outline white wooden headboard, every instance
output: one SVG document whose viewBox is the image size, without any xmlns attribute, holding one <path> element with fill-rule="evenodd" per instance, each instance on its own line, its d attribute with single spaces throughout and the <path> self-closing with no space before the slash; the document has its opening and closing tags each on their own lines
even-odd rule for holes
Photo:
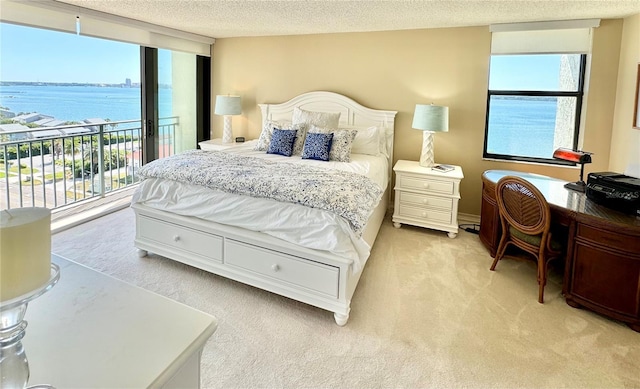
<svg viewBox="0 0 640 389">
<path fill-rule="evenodd" d="M 322 91 L 315 91 L 299 95 L 284 103 L 272 104 L 259 104 L 262 114 L 262 126 L 269 120 L 284 122 L 291 122 L 294 106 L 308 111 L 340 113 L 340 125 L 360 127 L 376 126 L 385 128 L 390 171 L 389 180 L 392 176 L 393 150 L 396 111 L 377 110 L 366 107 L 343 95 L 332 92 Z"/>
</svg>

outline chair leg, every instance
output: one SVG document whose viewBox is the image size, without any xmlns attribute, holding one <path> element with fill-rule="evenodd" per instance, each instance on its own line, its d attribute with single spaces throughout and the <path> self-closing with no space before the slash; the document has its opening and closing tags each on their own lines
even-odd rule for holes
<svg viewBox="0 0 640 389">
<path fill-rule="evenodd" d="M 506 252 L 507 241 L 506 234 L 503 234 L 502 236 L 496 252 L 495 258 L 490 268 L 491 271 L 494 271 L 496 266 L 498 262 L 503 257 L 505 250 Z"/>
<path fill-rule="evenodd" d="M 538 302 L 542 304 L 544 303 L 544 289 L 546 284 L 547 266 L 547 262 L 545 259 L 544 254 L 538 254 L 538 275 L 539 291 Z"/>
</svg>

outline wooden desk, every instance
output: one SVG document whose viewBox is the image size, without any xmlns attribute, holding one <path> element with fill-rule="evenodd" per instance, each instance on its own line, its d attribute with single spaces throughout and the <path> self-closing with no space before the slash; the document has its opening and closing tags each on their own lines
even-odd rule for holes
<svg viewBox="0 0 640 389">
<path fill-rule="evenodd" d="M 205 344 L 217 327 L 217 320 L 212 316 L 164 297 L 110 277 L 54 255 L 51 260 L 60 266 L 60 280 L 51 290 L 29 303 L 26 315 L 28 324 L 23 342 L 31 374 L 28 385 L 47 384 L 62 388 L 200 388 L 200 355 Z"/>
<path fill-rule="evenodd" d="M 566 181 L 545 176 L 504 170 L 488 170 L 482 176 L 483 185 L 481 214 L 480 239 L 494 258 L 501 235 L 501 230 L 497 204 L 495 198 L 495 186 L 498 180 L 507 175 L 519 176 L 534 184 L 546 198 L 552 211 L 552 222 L 567 227 L 568 235 L 566 244 L 567 252 L 563 285 L 563 293 L 568 304 L 574 307 L 585 307 L 606 316 L 625 322 L 633 329 L 640 332 L 640 218 L 613 210 L 597 204 L 588 199 L 585 194 L 563 188 Z"/>
</svg>

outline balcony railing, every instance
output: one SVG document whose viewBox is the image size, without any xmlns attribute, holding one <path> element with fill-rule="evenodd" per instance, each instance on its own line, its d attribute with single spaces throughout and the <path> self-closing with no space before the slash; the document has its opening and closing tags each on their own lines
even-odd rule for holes
<svg viewBox="0 0 640 389">
<path fill-rule="evenodd" d="M 53 127 L 41 127 L 15 132 L 0 132 L 0 180 L 0 209 L 38 206 L 53 209 L 99 197 L 103 197 L 108 193 L 129 187 L 139 181 L 138 170 L 142 163 L 142 129 L 140 120 L 123 121 L 83 124 Z M 159 129 L 159 158 L 174 154 L 176 129 L 179 124 L 178 117 L 160 118 Z"/>
</svg>

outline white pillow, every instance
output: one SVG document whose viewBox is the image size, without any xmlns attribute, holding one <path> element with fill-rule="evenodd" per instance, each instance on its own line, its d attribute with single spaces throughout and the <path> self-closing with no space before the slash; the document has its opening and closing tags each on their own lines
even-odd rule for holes
<svg viewBox="0 0 640 389">
<path fill-rule="evenodd" d="M 354 139 L 358 131 L 354 129 L 342 129 L 320 128 L 316 126 L 312 126 L 308 133 L 332 133 L 333 137 L 329 157 L 329 161 L 350 162 L 351 152 Z"/>
<path fill-rule="evenodd" d="M 301 133 L 305 126 L 303 125 L 295 125 L 291 123 L 283 123 L 269 120 L 264 123 L 259 139 L 254 147 L 254 151 L 267 151 L 269 148 L 274 129 L 289 130 L 297 130 L 296 137 L 296 144 L 298 143 L 297 141 Z M 295 143 L 294 145 L 294 152 L 295 150 Z M 304 135 L 302 138 L 304 139 Z"/>
<path fill-rule="evenodd" d="M 314 125 L 321 128 L 326 128 L 337 129 L 339 124 L 340 112 L 336 113 L 320 112 L 307 111 L 299 108 L 300 107 L 294 107 L 292 118 L 292 123 L 297 124 L 302 123 L 306 123 L 310 125 Z"/>
<path fill-rule="evenodd" d="M 354 138 L 351 153 L 373 155 L 375 156 L 379 155 L 383 152 L 380 148 L 380 136 L 381 136 L 379 128 L 375 126 L 372 127 L 356 129 L 358 130 Z"/>
</svg>

